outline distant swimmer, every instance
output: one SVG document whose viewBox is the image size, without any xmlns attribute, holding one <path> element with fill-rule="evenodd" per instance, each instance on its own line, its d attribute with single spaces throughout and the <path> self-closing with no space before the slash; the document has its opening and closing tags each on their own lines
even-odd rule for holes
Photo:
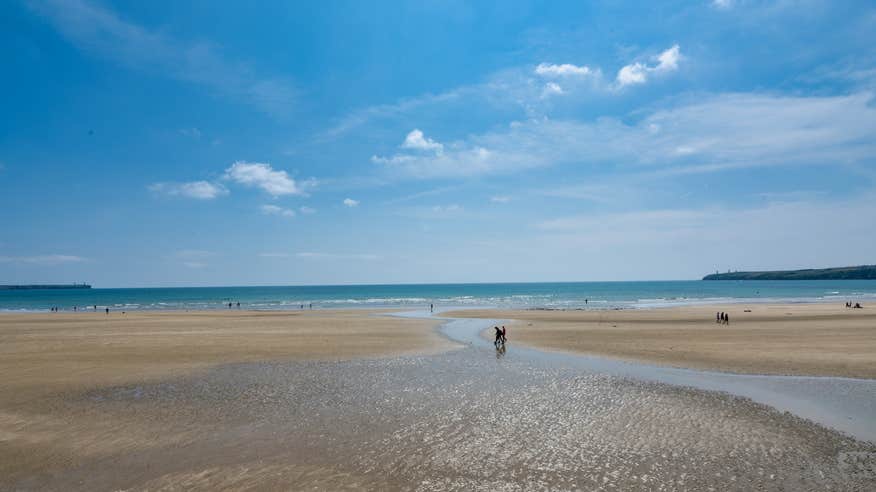
<svg viewBox="0 0 876 492">
<path fill-rule="evenodd" d="M 430 313 L 433 312 L 434 312 L 434 304 L 431 304 L 430 302 Z"/>
<path fill-rule="evenodd" d="M 109 308 L 107 308 L 109 307 L 105 308 L 105 312 L 108 316 L 109 312 Z"/>
<path fill-rule="evenodd" d="M 240 304 L 239 300 L 236 304 L 236 306 L 239 310 L 240 308 Z"/>
</svg>

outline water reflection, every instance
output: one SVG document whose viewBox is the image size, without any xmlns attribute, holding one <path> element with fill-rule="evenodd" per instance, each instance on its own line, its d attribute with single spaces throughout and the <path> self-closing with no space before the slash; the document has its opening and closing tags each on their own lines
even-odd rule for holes
<svg viewBox="0 0 876 492">
<path fill-rule="evenodd" d="M 500 344 L 496 344 L 496 358 L 499 359 L 503 358 L 506 352 L 506 348 L 504 343 Z"/>
</svg>

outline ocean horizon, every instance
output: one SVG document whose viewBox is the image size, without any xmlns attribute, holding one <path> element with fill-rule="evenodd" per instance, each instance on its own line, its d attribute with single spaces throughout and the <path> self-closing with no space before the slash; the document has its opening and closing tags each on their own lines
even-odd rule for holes
<svg viewBox="0 0 876 492">
<path fill-rule="evenodd" d="M 520 282 L 516 283 L 366 284 L 344 285 L 169 287 L 10 290 L 0 292 L 0 312 L 46 311 L 54 307 L 67 310 L 88 308 L 122 310 L 194 310 L 227 309 L 229 303 L 250 310 L 277 310 L 345 308 L 422 308 L 434 304 L 437 308 L 460 307 L 484 307 L 538 309 L 621 309 L 654 308 L 689 305 L 751 302 L 766 303 L 837 302 L 876 299 L 876 280 L 742 280 L 722 281 L 677 280 L 669 281 Z"/>
</svg>

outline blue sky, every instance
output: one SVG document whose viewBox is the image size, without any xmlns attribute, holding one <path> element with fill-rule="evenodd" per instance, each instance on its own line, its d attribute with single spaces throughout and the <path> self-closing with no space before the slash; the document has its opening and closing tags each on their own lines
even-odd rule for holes
<svg viewBox="0 0 876 492">
<path fill-rule="evenodd" d="M 716 269 L 765 269 L 876 263 L 876 9 L 871 2 L 788 1 L 608 2 L 260 2 L 254 7 L 222 2 L 50 0 L 0 2 L 0 51 L 4 68 L 0 83 L 0 283 L 87 281 L 97 286 L 212 285 L 668 279 L 697 278 Z"/>
</svg>

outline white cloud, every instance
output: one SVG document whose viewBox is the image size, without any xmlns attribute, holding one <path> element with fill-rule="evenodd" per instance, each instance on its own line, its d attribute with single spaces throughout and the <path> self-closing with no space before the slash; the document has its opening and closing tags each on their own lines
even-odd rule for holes
<svg viewBox="0 0 876 492">
<path fill-rule="evenodd" d="M 286 217 L 294 217 L 296 214 L 294 210 L 289 209 L 281 207 L 274 205 L 266 204 L 268 205 L 261 205 L 260 209 L 264 215 L 276 215 Z"/>
<path fill-rule="evenodd" d="M 422 131 L 418 129 L 415 129 L 408 133 L 403 143 L 401 144 L 400 148 L 429 151 L 433 151 L 437 153 L 441 153 L 445 147 L 442 144 L 425 137 Z"/>
<path fill-rule="evenodd" d="M 44 17 L 66 38 L 80 49 L 86 52 L 138 70 L 146 71 L 207 87 L 221 94 L 249 102 L 261 110 L 276 115 L 282 115 L 293 105 L 297 92 L 293 84 L 281 78 L 261 76 L 246 64 L 225 59 L 212 45 L 202 42 L 189 42 L 174 38 L 159 30 L 154 31 L 123 19 L 109 8 L 83 0 L 47 0 L 39 2 L 27 2 L 33 10 Z"/>
<path fill-rule="evenodd" d="M 273 196 L 288 195 L 299 195 L 304 193 L 296 184 L 295 180 L 290 177 L 285 170 L 274 170 L 270 164 L 264 163 L 253 163 L 242 161 L 236 162 L 225 171 L 225 178 L 243 185 L 258 187 Z"/>
<path fill-rule="evenodd" d="M 306 252 L 298 252 L 295 256 L 301 259 L 328 260 L 375 260 L 380 259 L 380 256 L 371 254 L 328 253 Z"/>
<path fill-rule="evenodd" d="M 553 95 L 560 95 L 564 94 L 564 91 L 560 85 L 554 82 L 549 82 L 544 85 L 542 93 L 542 98 L 549 97 Z"/>
<path fill-rule="evenodd" d="M 675 45 L 660 54 L 657 58 L 659 63 L 655 69 L 657 71 L 661 71 L 665 72 L 677 70 L 678 64 L 681 59 L 680 49 L 679 45 Z"/>
<path fill-rule="evenodd" d="M 647 78 L 646 73 L 647 69 L 642 63 L 635 63 L 622 67 L 617 74 L 617 82 L 622 86 L 644 83 Z"/>
<path fill-rule="evenodd" d="M 37 265 L 50 266 L 71 263 L 77 263 L 87 261 L 87 259 L 79 256 L 62 254 L 49 254 L 47 255 L 25 256 L 0 256 L 0 263 L 34 264 Z"/>
<path fill-rule="evenodd" d="M 510 197 L 506 196 L 493 196 L 490 198 L 490 202 L 495 203 L 507 203 L 510 201 Z"/>
<path fill-rule="evenodd" d="M 629 64 L 621 68 L 618 72 L 616 80 L 620 87 L 637 84 L 645 83 L 650 73 L 667 73 L 677 70 L 679 62 L 682 58 L 679 45 L 676 44 L 660 53 L 655 59 L 657 65 L 649 66 L 640 62 Z"/>
<path fill-rule="evenodd" d="M 316 209 L 313 208 L 308 206 L 303 206 L 299 207 L 299 212 L 306 215 L 308 214 L 312 214 L 316 213 Z"/>
<path fill-rule="evenodd" d="M 720 9 L 726 9 L 730 8 L 733 4 L 733 0 L 713 0 L 712 5 Z"/>
<path fill-rule="evenodd" d="M 357 200 L 356 200 L 349 198 L 345 198 L 342 203 L 346 206 L 351 208 L 357 206 L 361 203 Z"/>
<path fill-rule="evenodd" d="M 540 63 L 535 69 L 535 73 L 542 76 L 551 77 L 576 76 L 584 76 L 596 73 L 587 66 L 578 66 L 571 64 L 556 64 Z"/>
<path fill-rule="evenodd" d="M 195 182 L 172 183 L 174 182 L 155 183 L 147 187 L 150 191 L 171 196 L 178 196 L 203 200 L 211 200 L 229 193 L 227 189 L 220 184 L 213 183 L 206 181 L 194 181 Z"/>
</svg>

